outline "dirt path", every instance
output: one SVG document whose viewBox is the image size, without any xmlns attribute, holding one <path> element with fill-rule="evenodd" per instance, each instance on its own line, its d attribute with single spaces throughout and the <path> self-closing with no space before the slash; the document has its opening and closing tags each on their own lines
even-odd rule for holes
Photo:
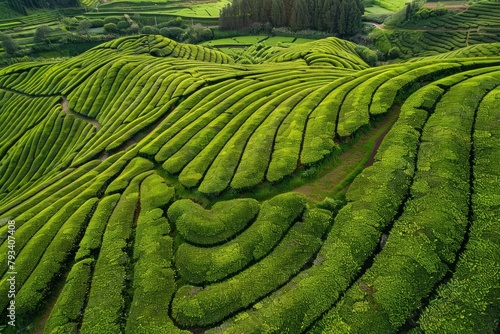
<svg viewBox="0 0 500 334">
<path fill-rule="evenodd" d="M 68 101 L 67 99 L 64 95 L 61 99 L 61 105 L 62 109 L 65 113 L 73 115 L 74 117 L 82 120 L 92 125 L 97 129 L 95 130 L 99 130 L 101 127 L 100 123 L 96 120 L 92 118 L 90 118 L 75 112 L 68 107 Z"/>
<path fill-rule="evenodd" d="M 358 141 L 345 152 L 341 154 L 333 164 L 331 169 L 326 169 L 325 174 L 315 180 L 292 190 L 304 194 L 311 200 L 317 202 L 322 201 L 327 196 L 331 197 L 348 187 L 348 184 L 342 187 L 342 183 L 352 177 L 353 172 L 361 172 L 363 168 L 370 166 L 373 162 L 378 149 L 385 136 L 389 131 L 399 116 L 399 107 L 391 112 L 382 120 L 367 134 L 361 136 Z"/>
</svg>

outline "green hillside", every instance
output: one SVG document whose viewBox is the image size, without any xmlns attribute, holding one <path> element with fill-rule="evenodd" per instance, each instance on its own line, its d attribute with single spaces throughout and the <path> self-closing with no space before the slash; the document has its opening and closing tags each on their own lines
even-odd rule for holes
<svg viewBox="0 0 500 334">
<path fill-rule="evenodd" d="M 496 333 L 500 318 L 500 186 L 500 57 L 493 44 L 486 53 L 469 48 L 449 55 L 375 67 L 368 66 L 358 45 L 335 38 L 288 46 L 254 46 L 244 52 L 255 63 L 241 62 L 218 50 L 176 42 L 155 34 L 114 39 L 66 61 L 18 63 L 0 70 L 0 309 L 7 315 L 15 299 L 15 327 L 7 323 L 13 320 L 3 315 L 1 323 L 9 334 L 18 329 L 45 333 Z M 370 146 L 372 157 L 349 175 L 322 187 L 342 187 L 341 196 L 317 202 L 301 191 L 281 191 L 294 181 L 334 163 L 372 135 L 384 123 L 388 131 Z M 267 186 L 274 190 L 266 194 L 260 190 Z M 15 298 L 10 294 L 15 276 Z"/>
</svg>

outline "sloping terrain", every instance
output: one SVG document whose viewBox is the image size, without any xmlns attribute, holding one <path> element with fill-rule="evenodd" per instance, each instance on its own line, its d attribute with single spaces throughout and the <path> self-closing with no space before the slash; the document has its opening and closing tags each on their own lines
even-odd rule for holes
<svg viewBox="0 0 500 334">
<path fill-rule="evenodd" d="M 499 217 L 500 57 L 431 59 L 371 68 L 355 53 L 354 45 L 331 38 L 264 55 L 261 64 L 236 64 L 227 54 L 199 46 L 180 44 L 158 36 L 134 36 L 108 42 L 66 62 L 17 64 L 0 70 L 0 238 L 0 308 L 5 310 L 10 302 L 10 272 L 16 271 L 16 313 L 19 329 L 46 310 L 49 314 L 43 333 L 179 333 L 183 332 L 232 333 L 379 333 L 406 330 L 431 332 L 492 333 L 498 326 L 500 308 L 498 283 L 500 270 Z M 386 113 L 400 112 L 399 118 L 382 143 L 372 165 L 364 170 L 347 189 L 346 202 L 311 206 L 304 195 L 286 192 L 263 201 L 240 197 L 241 191 L 293 177 L 300 170 L 342 153 L 344 143 L 366 130 Z M 55 297 L 56 304 L 45 310 L 48 297 Z M 9 268 L 9 250 L 14 251 L 15 263 Z"/>
</svg>

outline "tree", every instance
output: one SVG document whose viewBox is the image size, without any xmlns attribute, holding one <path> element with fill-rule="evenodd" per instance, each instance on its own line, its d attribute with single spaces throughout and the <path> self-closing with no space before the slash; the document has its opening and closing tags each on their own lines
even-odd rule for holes
<svg viewBox="0 0 500 334">
<path fill-rule="evenodd" d="M 311 18 L 307 0 L 296 0 L 294 4 L 292 9 L 292 13 L 290 19 L 290 28 L 295 31 L 307 29 L 311 27 Z"/>
<path fill-rule="evenodd" d="M 2 47 L 5 51 L 7 54 L 11 55 L 15 54 L 18 50 L 18 47 L 14 40 L 13 40 L 11 36 L 4 34 L 0 34 L 0 39 L 2 43 Z"/>
<path fill-rule="evenodd" d="M 179 41 L 184 33 L 184 30 L 180 28 L 176 27 L 166 28 L 166 27 L 160 29 L 160 34 L 168 38 Z"/>
<path fill-rule="evenodd" d="M 50 41 L 49 36 L 51 31 L 52 31 L 50 27 L 46 25 L 40 25 L 35 31 L 34 38 L 34 42 L 37 43 L 43 43 L 41 42 L 49 43 L 50 45 Z"/>
<path fill-rule="evenodd" d="M 361 31 L 362 21 L 362 14 L 360 8 L 357 4 L 357 0 L 349 0 L 346 29 L 346 35 L 349 36 L 355 35 Z"/>
<path fill-rule="evenodd" d="M 114 23 L 106 23 L 105 25 L 104 23 L 104 28 L 105 32 L 110 33 L 117 33 L 118 31 L 117 25 Z"/>
<path fill-rule="evenodd" d="M 159 34 L 159 29 L 155 27 L 149 26 L 144 26 L 141 31 L 142 34 L 146 34 L 151 35 Z"/>
<path fill-rule="evenodd" d="M 131 26 L 130 25 L 127 21 L 119 21 L 116 25 L 119 31 L 124 31 Z"/>
<path fill-rule="evenodd" d="M 88 35 L 88 32 L 91 27 L 92 27 L 92 22 L 88 19 L 84 19 L 86 20 L 81 21 L 78 26 L 77 31 L 81 34 L 85 33 L 84 34 Z"/>
<path fill-rule="evenodd" d="M 339 19 L 338 21 L 337 30 L 340 36 L 346 36 L 347 34 L 348 26 L 349 22 L 349 11 L 350 9 L 347 0 L 343 0 L 340 6 L 340 10 Z"/>
<path fill-rule="evenodd" d="M 272 1 L 271 14 L 271 23 L 276 27 L 281 27 L 286 26 L 287 22 L 286 17 L 285 6 L 283 0 L 274 0 Z"/>
</svg>

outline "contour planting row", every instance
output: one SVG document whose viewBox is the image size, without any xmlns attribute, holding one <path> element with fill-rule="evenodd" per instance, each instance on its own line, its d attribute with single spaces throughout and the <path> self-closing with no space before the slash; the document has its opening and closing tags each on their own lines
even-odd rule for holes
<svg viewBox="0 0 500 334">
<path fill-rule="evenodd" d="M 500 43 L 493 43 L 489 44 L 479 44 L 459 49 L 454 51 L 448 52 L 434 56 L 431 56 L 423 58 L 413 58 L 407 61 L 411 62 L 430 59 L 439 59 L 462 58 L 489 57 L 493 57 L 500 54 Z"/>
<path fill-rule="evenodd" d="M 462 12 L 453 12 L 443 16 L 439 16 L 428 19 L 424 24 L 429 27 L 434 28 L 438 28 L 443 27 L 449 29 L 472 29 L 477 28 L 481 29 L 489 26 L 500 27 L 500 23 L 497 18 L 500 14 L 500 6 L 499 2 L 489 1 L 475 3 L 466 10 Z M 419 22 L 419 27 L 422 25 Z"/>
<path fill-rule="evenodd" d="M 370 115 L 386 114 L 398 99 L 408 94 L 414 85 L 465 69 L 490 65 L 495 61 L 483 61 L 458 63 L 454 61 L 436 64 L 431 61 L 380 68 L 367 69 L 333 81 L 324 74 L 319 78 L 303 82 L 302 77 L 309 71 L 289 72 L 282 69 L 275 74 L 253 74 L 247 77 L 243 72 L 235 72 L 224 77 L 224 81 L 208 85 L 190 95 L 171 112 L 145 140 L 141 153 L 154 158 L 171 174 L 179 173 L 179 182 L 188 187 L 198 187 L 201 192 L 211 194 L 221 192 L 227 188 L 240 189 L 251 187 L 265 179 L 272 182 L 277 181 L 294 172 L 298 164 L 308 164 L 316 162 L 336 149 L 333 139 L 336 135 L 343 137 L 350 136 L 363 126 L 369 124 Z M 333 71 L 333 79 L 341 73 Z M 240 80 L 233 80 L 236 75 Z"/>
<path fill-rule="evenodd" d="M 500 83 L 497 71 L 490 74 L 478 75 L 454 85 L 444 94 L 424 128 L 418 153 L 415 178 L 411 188 L 411 197 L 405 205 L 404 211 L 392 228 L 384 248 L 374 259 L 374 263 L 367 271 L 347 292 L 337 305 L 315 325 L 312 332 L 339 333 L 347 329 L 354 332 L 364 332 L 372 330 L 376 332 L 396 332 L 421 304 L 423 299 L 431 293 L 437 284 L 452 267 L 467 231 L 468 220 L 470 215 L 469 198 L 471 183 L 469 159 L 472 152 L 471 136 L 473 132 L 476 112 L 483 97 L 492 89 Z"/>
<path fill-rule="evenodd" d="M 146 53 L 158 57 L 166 57 L 181 58 L 189 60 L 195 60 L 220 64 L 229 64 L 234 63 L 233 59 L 224 53 L 217 50 L 207 48 L 197 45 L 179 43 L 159 35 L 149 35 L 138 38 L 135 36 L 115 40 L 104 44 L 98 47 L 108 47 L 122 51 L 124 51 L 128 54 L 142 54 Z"/>
<path fill-rule="evenodd" d="M 302 267 L 310 260 L 321 245 L 321 238 L 329 225 L 330 214 L 327 210 L 313 209 L 305 213 L 301 221 L 295 223 L 275 248 L 265 257 L 234 276 L 219 283 L 212 284 L 203 288 L 187 285 L 180 287 L 174 296 L 172 308 L 174 319 L 184 326 L 197 325 L 207 325 L 216 323 L 240 310 L 249 306 L 276 289 L 298 273 Z M 289 194 L 281 195 L 283 200 Z"/>
<path fill-rule="evenodd" d="M 56 169 L 69 164 L 69 163 L 76 153 L 76 151 L 81 145 L 93 132 L 92 126 L 70 115 L 63 113 L 60 106 L 54 107 L 54 99 L 50 99 L 49 104 L 46 108 L 51 111 L 46 117 L 28 131 L 13 145 L 9 148 L 1 162 L 0 173 L 0 191 L 11 191 L 40 178 Z M 29 110 L 28 108 L 27 113 L 35 114 L 40 110 L 36 109 Z"/>
<path fill-rule="evenodd" d="M 215 247 L 201 247 L 186 243 L 181 244 L 176 253 L 176 265 L 181 276 L 191 284 L 199 284 L 210 282 L 219 281 L 244 269 L 250 264 L 263 258 L 275 247 L 287 233 L 297 218 L 301 215 L 305 208 L 305 198 L 294 194 L 276 196 L 263 204 L 256 218 L 249 227 L 227 242 Z M 178 224 L 174 218 L 176 209 L 175 204 L 169 210 L 169 218 Z M 224 206 L 232 205 L 234 201 L 222 202 Z M 212 235 L 209 231 L 208 236 Z"/>
<path fill-rule="evenodd" d="M 478 110 L 473 137 L 474 153 L 473 168 L 472 219 L 468 241 L 457 265 L 450 282 L 441 286 L 438 290 L 438 295 L 429 305 L 420 318 L 420 329 L 427 332 L 493 333 L 498 326 L 500 310 L 500 288 L 497 284 L 500 280 L 500 247 L 498 243 L 500 236 L 500 218 L 498 214 L 498 206 L 500 195 L 498 183 L 500 176 L 497 166 L 500 161 L 500 148 L 498 144 L 500 137 L 500 113 L 498 107 L 500 99 L 500 90 L 498 86 L 484 97 Z"/>
<path fill-rule="evenodd" d="M 296 333 L 305 331 L 326 311 L 335 303 L 356 276 L 360 269 L 379 247 L 379 243 L 406 200 L 415 169 L 416 156 L 423 127 L 436 102 L 440 100 L 445 90 L 439 87 L 449 87 L 468 78 L 492 70 L 487 68 L 455 75 L 422 88 L 408 98 L 402 107 L 400 117 L 384 140 L 378 151 L 374 165 L 365 169 L 355 180 L 347 192 L 348 203 L 336 216 L 333 227 L 316 258 L 312 267 L 303 271 L 288 283 L 255 305 L 208 332 L 213 333 L 262 333 L 275 331 Z M 345 327 L 339 327 L 339 331 L 344 331 Z"/>
<path fill-rule="evenodd" d="M 312 267 L 301 272 L 288 283 L 243 313 L 225 322 L 221 326 L 209 331 L 211 333 L 255 333 L 272 332 L 278 330 L 285 332 L 298 333 L 304 331 L 324 312 L 329 308 L 347 287 L 365 261 L 375 250 L 383 231 L 397 212 L 399 206 L 405 196 L 413 174 L 413 158 L 417 150 L 418 132 L 414 127 L 420 127 L 425 121 L 427 112 L 421 111 L 418 118 L 411 117 L 415 112 L 411 106 L 402 110 L 402 117 L 389 133 L 379 151 L 379 157 L 374 165 L 364 170 L 351 186 L 347 194 L 349 202 L 336 216 L 332 229 L 313 263 Z M 412 96 L 413 105 L 419 106 L 423 101 Z M 403 115 L 407 115 L 404 122 Z"/>
<path fill-rule="evenodd" d="M 323 64 L 330 65 L 336 67 L 359 70 L 369 67 L 360 57 L 355 50 L 356 44 L 336 38 L 327 38 L 322 40 L 292 46 L 280 52 L 276 52 L 267 56 L 268 58 L 265 62 L 283 62 L 292 61 L 303 58 L 308 65 Z"/>
</svg>

